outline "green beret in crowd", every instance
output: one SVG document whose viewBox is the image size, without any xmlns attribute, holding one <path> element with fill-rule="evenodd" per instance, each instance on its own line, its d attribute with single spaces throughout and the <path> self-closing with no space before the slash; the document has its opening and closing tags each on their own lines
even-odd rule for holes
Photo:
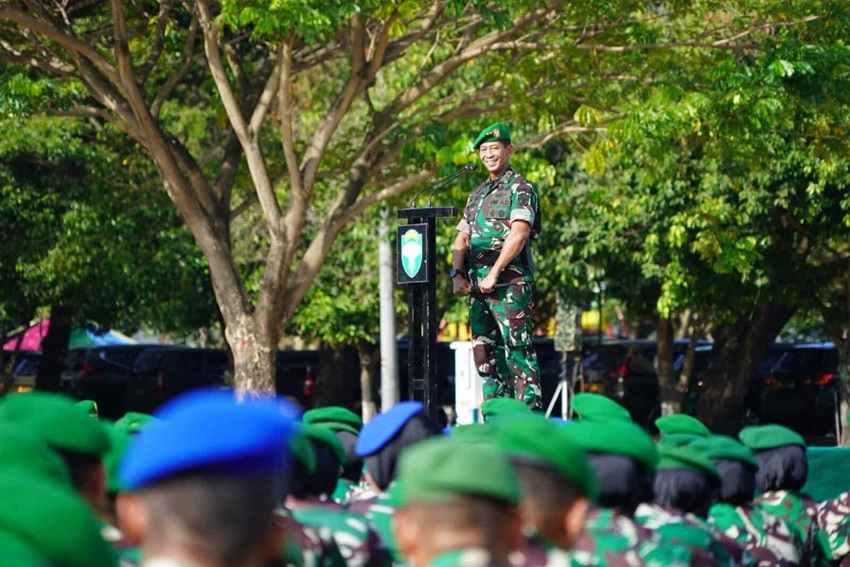
<svg viewBox="0 0 850 567">
<path fill-rule="evenodd" d="M 320 408 L 312 409 L 304 413 L 303 418 L 303 423 L 313 424 L 320 423 L 334 430 L 344 430 L 357 435 L 363 426 L 362 418 L 352 411 L 346 408 L 339 406 L 327 406 Z"/>
<path fill-rule="evenodd" d="M 632 421 L 631 416 L 627 409 L 615 401 L 603 395 L 586 392 L 575 395 L 572 404 L 572 412 L 577 415 L 577 420 L 593 422 L 622 421 Z"/>
<path fill-rule="evenodd" d="M 806 448 L 805 440 L 796 432 L 784 426 L 776 424 L 767 424 L 769 425 L 753 426 L 744 428 L 739 434 L 739 438 L 745 446 L 754 451 L 758 451 L 771 449 L 783 446 L 796 445 Z"/>
<path fill-rule="evenodd" d="M 478 442 L 493 443 L 495 440 L 495 428 L 490 423 L 473 423 L 471 424 L 459 425 L 452 428 L 448 436 L 454 440 L 466 442 Z"/>
<path fill-rule="evenodd" d="M 585 453 L 564 433 L 561 427 L 541 416 L 532 415 L 525 418 L 518 416 L 503 419 L 495 426 L 497 447 L 509 458 L 516 458 L 526 461 L 536 461 L 548 465 L 556 470 L 582 495 L 594 499 L 598 489 L 594 472 Z"/>
<path fill-rule="evenodd" d="M 317 444 L 328 448 L 340 464 L 345 464 L 347 459 L 345 449 L 341 442 L 332 429 L 324 424 L 313 424 L 303 423 L 299 429 L 299 434 L 306 436 L 311 441 Z"/>
<path fill-rule="evenodd" d="M 145 413 L 135 412 L 128 412 L 114 423 L 114 427 L 120 431 L 123 431 L 129 433 L 137 433 L 150 424 L 159 420 L 153 416 Z"/>
<path fill-rule="evenodd" d="M 398 482 L 395 493 L 399 505 L 404 506 L 418 502 L 437 502 L 450 501 L 465 495 L 485 497 L 515 505 L 519 503 L 521 496 L 520 486 L 513 470 L 495 446 L 483 443 L 467 443 L 443 437 L 437 437 L 420 442 L 406 449 L 400 457 Z"/>
<path fill-rule="evenodd" d="M 758 469 L 758 464 L 752 452 L 741 443 L 731 437 L 715 435 L 695 441 L 689 445 L 690 449 L 706 456 L 713 461 L 720 460 L 736 461 L 747 465 L 754 469 Z"/>
<path fill-rule="evenodd" d="M 35 565 L 60 565 L 64 567 L 104 567 L 117 565 L 117 556 L 110 546 L 101 536 L 98 522 L 89 507 L 75 495 L 71 488 L 39 475 L 35 475 L 19 470 L 1 470 L 0 475 L 0 491 L 4 495 L 0 500 L 0 533 L 20 542 L 43 558 L 44 562 Z"/>
<path fill-rule="evenodd" d="M 658 442 L 658 446 L 684 446 L 701 439 L 706 439 L 704 437 L 690 433 L 670 433 L 672 434 L 664 435 Z"/>
<path fill-rule="evenodd" d="M 76 404 L 78 408 L 89 416 L 89 417 L 97 419 L 99 417 L 99 413 L 97 403 L 93 400 L 82 400 Z"/>
<path fill-rule="evenodd" d="M 531 414 L 531 411 L 527 404 L 517 399 L 504 397 L 498 397 L 484 401 L 481 405 L 481 411 L 485 421 L 490 421 L 495 417 L 510 413 L 518 413 Z"/>
<path fill-rule="evenodd" d="M 694 450 L 690 446 L 678 447 L 665 446 L 659 448 L 660 459 L 658 465 L 658 470 L 668 470 L 672 469 L 689 470 L 699 472 L 712 478 L 719 484 L 721 480 L 720 474 L 707 456 Z"/>
<path fill-rule="evenodd" d="M 68 470 L 61 458 L 35 435 L 17 425 L 9 423 L 0 423 L 0 472 L 13 469 L 40 476 L 71 488 L 71 479 Z"/>
<path fill-rule="evenodd" d="M 56 450 L 96 456 L 102 456 L 109 448 L 109 439 L 100 424 L 78 408 L 73 400 L 65 396 L 39 392 L 7 395 L 0 402 L 0 420 L 19 424 L 31 431 L 51 447 Z"/>
<path fill-rule="evenodd" d="M 655 425 L 663 436 L 680 433 L 689 434 L 701 437 L 706 437 L 711 435 L 711 431 L 702 422 L 696 418 L 686 414 L 671 414 L 673 415 L 662 416 L 655 420 Z"/>
<path fill-rule="evenodd" d="M 484 143 L 499 141 L 510 143 L 511 141 L 511 132 L 509 127 L 503 123 L 499 122 L 491 125 L 482 130 L 476 139 L 473 145 L 474 149 L 478 150 L 480 146 Z"/>
<path fill-rule="evenodd" d="M 597 453 L 619 455 L 629 457 L 651 470 L 655 470 L 659 460 L 658 450 L 649 435 L 643 428 L 632 422 L 620 420 L 603 422 L 577 422 L 560 429 L 561 434 L 582 450 L 592 454 Z"/>
<path fill-rule="evenodd" d="M 110 449 L 103 456 L 103 463 L 106 474 L 107 488 L 108 493 L 116 493 L 123 490 L 118 481 L 118 469 L 122 459 L 131 442 L 133 435 L 130 431 L 118 427 L 108 420 L 101 423 L 110 440 Z"/>
</svg>

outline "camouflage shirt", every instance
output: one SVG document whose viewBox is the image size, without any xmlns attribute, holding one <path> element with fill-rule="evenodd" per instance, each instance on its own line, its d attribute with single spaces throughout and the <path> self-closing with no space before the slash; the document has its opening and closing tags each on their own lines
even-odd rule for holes
<svg viewBox="0 0 850 567">
<path fill-rule="evenodd" d="M 818 505 L 814 500 L 804 494 L 788 491 L 769 491 L 756 498 L 754 504 L 788 523 L 804 543 L 805 548 L 812 564 L 822 564 L 829 555 L 827 537 L 817 524 Z"/>
<path fill-rule="evenodd" d="M 584 523 L 584 529 L 578 540 L 569 552 L 573 565 L 592 566 L 632 566 L 647 565 L 654 566 L 691 565 L 690 554 L 685 548 L 675 546 L 665 545 L 661 537 L 639 525 L 630 518 L 611 509 L 594 508 L 588 511 Z"/>
<path fill-rule="evenodd" d="M 331 501 L 296 499 L 291 497 L 287 499 L 286 505 L 295 520 L 303 525 L 329 529 L 348 567 L 385 567 L 391 563 L 389 553 L 377 531 L 372 527 L 366 518 Z"/>
<path fill-rule="evenodd" d="M 285 535 L 282 553 L 284 564 L 288 567 L 345 567 L 346 564 L 330 530 L 326 528 L 317 528 L 300 524 L 293 518 L 288 510 L 280 508 L 276 512 L 276 519 L 282 527 Z"/>
<path fill-rule="evenodd" d="M 827 500 L 818 505 L 816 519 L 817 525 L 823 532 L 825 541 L 829 551 L 829 556 L 832 560 L 840 561 L 850 557 L 850 492 L 845 492 L 835 498 Z"/>
<path fill-rule="evenodd" d="M 516 220 L 527 221 L 532 227 L 532 238 L 536 237 L 539 230 L 538 196 L 533 186 L 510 166 L 498 180 L 489 180 L 481 184 L 470 194 L 461 220 L 457 226 L 457 230 L 470 236 L 469 256 L 471 261 L 468 266 L 471 282 L 476 283 L 483 279 L 498 256 L 509 232 L 511 223 Z M 533 278 L 530 268 L 521 261 L 514 260 L 499 276 L 498 284 L 531 282 Z"/>
<path fill-rule="evenodd" d="M 432 558 L 427 565 L 430 567 L 491 567 L 494 563 L 490 553 L 486 550 L 482 548 L 463 548 L 442 553 Z"/>
<path fill-rule="evenodd" d="M 385 546 L 389 552 L 393 565 L 404 565 L 408 562 L 400 553 L 395 542 L 392 526 L 392 520 L 395 510 L 391 494 L 395 484 L 391 483 L 387 490 L 370 499 L 355 500 L 350 503 L 348 510 L 359 514 L 367 519 L 380 535 Z"/>
<path fill-rule="evenodd" d="M 712 529 L 735 541 L 752 555 L 759 565 L 775 565 L 779 566 L 800 565 L 805 557 L 805 548 L 802 540 L 786 523 L 775 516 L 751 504 L 744 506 L 736 507 L 726 503 L 717 503 L 710 509 L 708 521 Z"/>
<path fill-rule="evenodd" d="M 356 482 L 349 480 L 340 478 L 337 483 L 337 485 L 331 497 L 332 500 L 343 506 L 347 506 L 351 498 L 351 497 L 358 488 L 359 484 Z"/>
<path fill-rule="evenodd" d="M 756 565 L 755 559 L 732 540 L 722 535 L 713 532 L 707 522 L 694 515 L 652 504 L 643 503 L 636 509 L 635 520 L 645 527 L 658 533 L 666 543 L 688 547 L 693 557 L 692 564 L 700 564 L 707 561 L 711 564 L 724 566 L 743 565 L 747 566 Z"/>
</svg>

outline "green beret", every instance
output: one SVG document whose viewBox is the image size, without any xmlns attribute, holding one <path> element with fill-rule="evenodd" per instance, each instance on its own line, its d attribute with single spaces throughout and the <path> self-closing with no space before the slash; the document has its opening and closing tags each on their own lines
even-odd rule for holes
<svg viewBox="0 0 850 567">
<path fill-rule="evenodd" d="M 496 427 L 496 445 L 506 456 L 545 463 L 561 473 L 566 480 L 582 494 L 590 498 L 595 498 L 598 490 L 595 475 L 587 457 L 568 437 L 563 435 L 561 427 L 541 416 L 532 418 L 501 420 Z"/>
<path fill-rule="evenodd" d="M 304 423 L 322 423 L 330 427 L 335 430 L 344 430 L 349 431 L 357 435 L 359 431 L 363 426 L 363 422 L 361 417 L 349 409 L 339 406 L 329 406 L 310 410 L 304 413 L 303 418 Z M 342 425 L 348 427 L 340 427 Z"/>
<path fill-rule="evenodd" d="M 481 144 L 489 142 L 502 141 L 510 143 L 511 141 L 511 133 L 509 127 L 503 123 L 499 122 L 493 124 L 482 130 L 476 139 L 473 145 L 474 149 L 478 150 Z"/>
<path fill-rule="evenodd" d="M 135 412 L 128 412 L 114 423 L 114 427 L 119 430 L 129 433 L 136 433 L 142 430 L 148 423 L 159 421 L 158 419 L 151 415 L 145 413 Z"/>
<path fill-rule="evenodd" d="M 805 448 L 806 444 L 802 436 L 790 429 L 784 426 L 776 424 L 770 424 L 766 425 L 745 427 L 739 434 L 739 438 L 744 445 L 753 451 L 757 451 L 771 449 L 778 447 L 792 445 L 798 445 Z"/>
<path fill-rule="evenodd" d="M 690 444 L 689 448 L 706 456 L 713 461 L 720 460 L 736 461 L 750 466 L 755 469 L 759 467 L 758 463 L 750 450 L 738 441 L 726 436 L 714 435 L 712 436 L 700 439 Z"/>
<path fill-rule="evenodd" d="M 471 423 L 473 424 L 460 425 L 452 428 L 449 434 L 449 438 L 459 441 L 468 442 L 487 442 L 491 443 L 495 441 L 495 429 L 490 423 Z"/>
<path fill-rule="evenodd" d="M 512 412 L 532 413 L 527 404 L 514 398 L 502 397 L 487 399 L 481 405 L 481 410 L 482 414 L 486 420 L 500 414 Z"/>
<path fill-rule="evenodd" d="M 658 442 L 658 446 L 685 446 L 695 441 L 706 438 L 701 436 L 690 433 L 673 433 L 662 437 Z"/>
<path fill-rule="evenodd" d="M 65 567 L 96 567 L 117 565 L 117 557 L 111 546 L 101 536 L 98 523 L 90 508 L 71 489 L 39 476 L 20 471 L 4 471 L 0 472 L 0 493 L 4 494 L 0 502 L 0 532 L 8 535 L 19 541 L 45 559 L 48 565 L 61 565 Z"/>
<path fill-rule="evenodd" d="M 514 471 L 495 446 L 487 443 L 467 443 L 444 437 L 437 437 L 415 444 L 402 452 L 399 462 L 398 486 L 395 496 L 401 506 L 416 502 L 432 502 L 451 501 L 460 496 L 478 496 L 503 501 L 507 504 L 516 505 L 521 499 L 520 487 Z"/>
<path fill-rule="evenodd" d="M 342 443 L 331 428 L 323 424 L 305 424 L 301 425 L 301 431 L 309 440 L 329 449 L 340 464 L 346 464 L 347 461 L 345 448 Z"/>
<path fill-rule="evenodd" d="M 7 533 L 0 532 L 0 557 L 2 557 L 4 567 L 46 567 L 50 564 L 47 559 L 40 555 L 33 549 L 15 537 Z"/>
<path fill-rule="evenodd" d="M 95 418 L 99 418 L 99 413 L 97 403 L 93 400 L 82 400 L 75 405 L 90 417 Z"/>
<path fill-rule="evenodd" d="M 678 433 L 686 433 L 704 437 L 711 436 L 711 431 L 698 419 L 686 414 L 671 414 L 673 415 L 662 416 L 655 420 L 655 424 L 663 436 Z"/>
<path fill-rule="evenodd" d="M 291 452 L 294 458 L 309 474 L 313 474 L 316 470 L 317 464 L 317 459 L 313 445 L 305 430 L 306 424 L 301 424 L 290 437 L 288 445 Z"/>
<path fill-rule="evenodd" d="M 623 420 L 603 422 L 576 422 L 559 430 L 575 445 L 587 453 L 598 453 L 619 455 L 629 457 L 651 470 L 655 470 L 659 459 L 658 450 L 647 432 L 635 423 Z"/>
<path fill-rule="evenodd" d="M 608 397 L 603 395 L 586 392 L 577 394 L 573 399 L 572 404 L 572 410 L 578 417 L 582 421 L 602 422 L 607 421 L 632 421 L 631 416 L 627 409 L 620 404 Z"/>
<path fill-rule="evenodd" d="M 697 471 L 706 475 L 714 479 L 718 484 L 722 481 L 719 473 L 711 461 L 707 456 L 697 452 L 689 446 L 677 447 L 665 446 L 659 448 L 660 458 L 658 466 L 658 470 L 680 469 Z"/>
<path fill-rule="evenodd" d="M 9 423 L 0 423 L 0 471 L 15 469 L 25 470 L 29 474 L 35 474 L 63 485 L 71 486 L 71 477 L 65 464 L 56 452 L 50 449 L 45 443 L 32 433 L 16 425 Z"/>
<path fill-rule="evenodd" d="M 0 420 L 19 424 L 32 431 L 52 448 L 56 450 L 101 456 L 109 449 L 109 440 L 101 425 L 79 409 L 73 401 L 65 396 L 40 392 L 8 395 L 0 401 Z"/>
<path fill-rule="evenodd" d="M 118 468 L 124 455 L 132 440 L 133 434 L 130 430 L 118 426 L 117 422 L 114 424 L 108 421 L 100 421 L 110 440 L 110 449 L 103 457 L 103 461 L 106 474 L 107 488 L 107 493 L 115 493 L 119 492 L 123 489 L 118 480 Z"/>
</svg>

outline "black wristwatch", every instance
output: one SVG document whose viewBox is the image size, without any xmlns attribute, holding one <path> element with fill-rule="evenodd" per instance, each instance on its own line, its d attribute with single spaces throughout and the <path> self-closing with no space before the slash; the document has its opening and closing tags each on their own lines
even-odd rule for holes
<svg viewBox="0 0 850 567">
<path fill-rule="evenodd" d="M 451 280 L 452 279 L 457 276 L 460 275 L 464 275 L 463 271 L 455 267 L 454 267 L 450 270 L 449 275 Z"/>
</svg>

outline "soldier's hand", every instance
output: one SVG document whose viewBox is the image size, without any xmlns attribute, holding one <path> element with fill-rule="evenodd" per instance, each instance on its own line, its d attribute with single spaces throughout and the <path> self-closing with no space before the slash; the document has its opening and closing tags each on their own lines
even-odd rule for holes
<svg viewBox="0 0 850 567">
<path fill-rule="evenodd" d="M 498 280 L 498 276 L 491 271 L 481 282 L 479 285 L 479 290 L 484 294 L 488 294 L 493 291 Z"/>
<path fill-rule="evenodd" d="M 462 275 L 458 275 L 453 278 L 453 293 L 455 296 L 462 297 L 469 295 L 471 291 L 471 287 L 469 281 Z"/>
</svg>

